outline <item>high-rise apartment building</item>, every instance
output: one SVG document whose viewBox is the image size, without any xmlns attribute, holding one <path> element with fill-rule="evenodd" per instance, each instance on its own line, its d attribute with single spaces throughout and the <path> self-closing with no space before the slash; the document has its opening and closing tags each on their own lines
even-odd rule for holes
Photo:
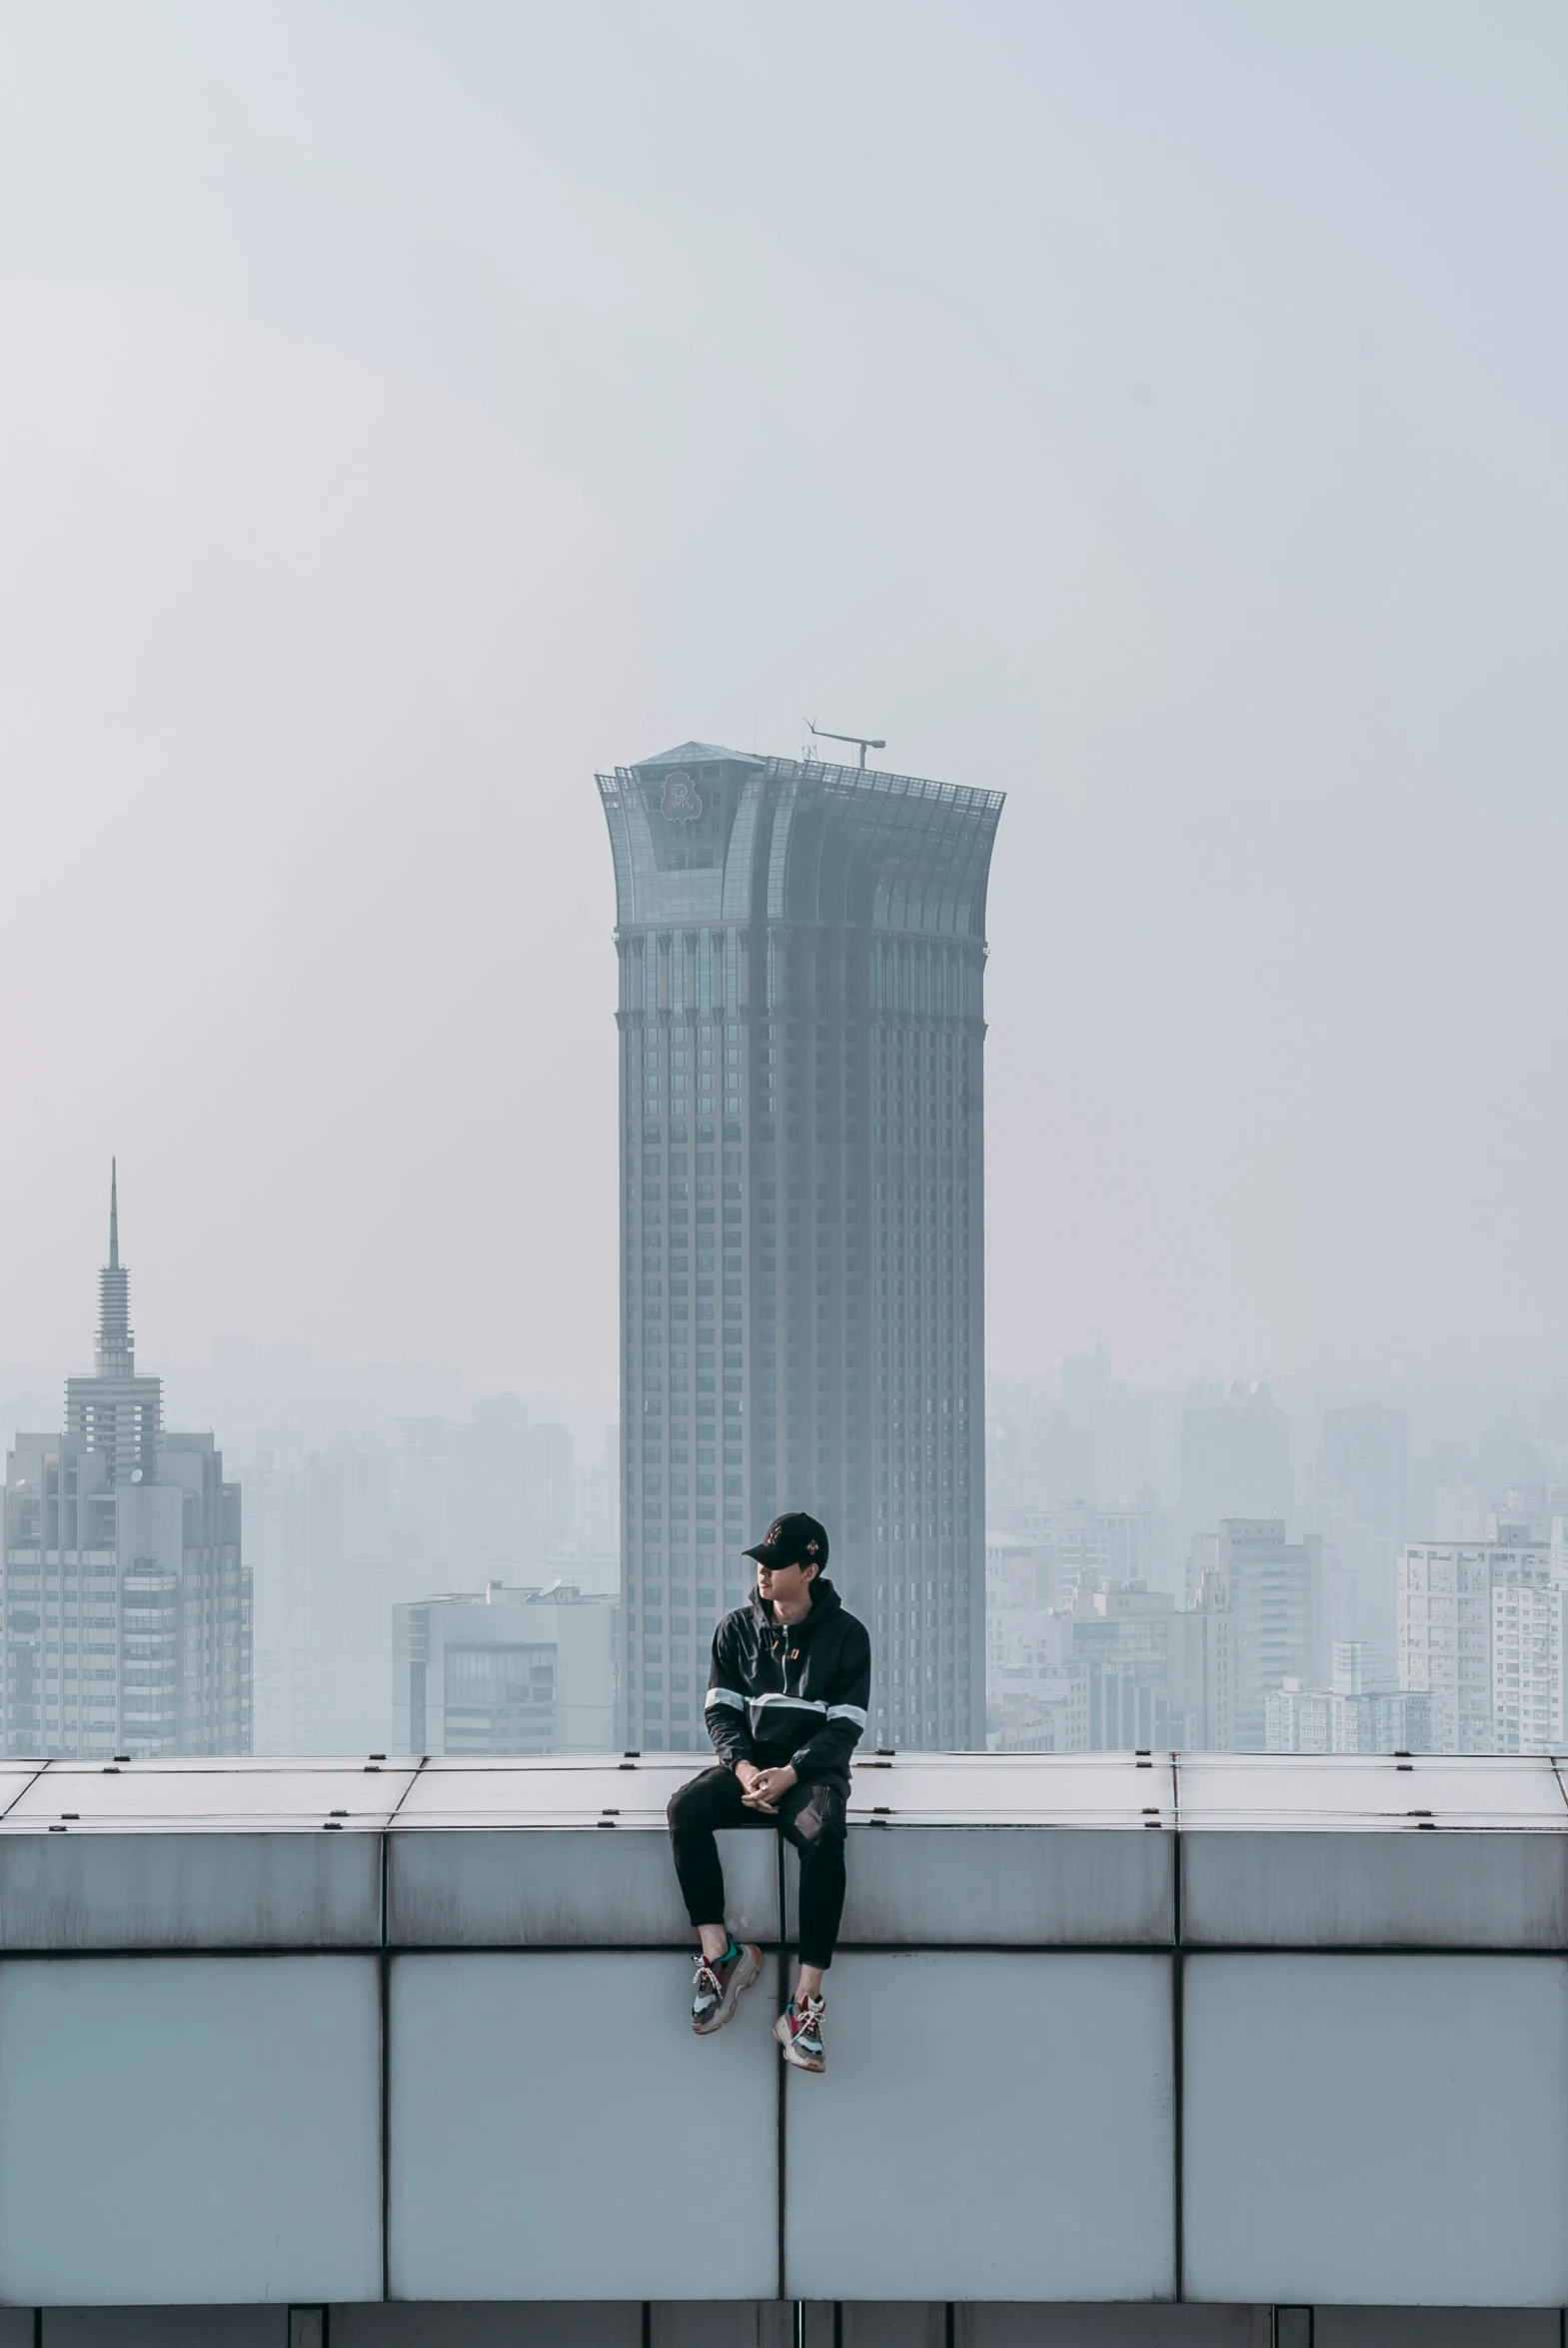
<svg viewBox="0 0 1568 2348">
<path fill-rule="evenodd" d="M 69 1378 L 64 1431 L 18 1434 L 8 1458 L 0 1565 L 0 1746 L 7 1754 L 94 1757 L 242 1753 L 251 1750 L 251 1577 L 241 1560 L 239 1486 L 227 1481 L 212 1436 L 164 1429 L 161 1378 L 136 1373 L 126 1270 L 118 1258 L 117 1185 L 112 1176 L 109 1261 L 102 1271 L 94 1374 Z"/>
<path fill-rule="evenodd" d="M 1560 1631 L 1557 1658 L 1551 1653 L 1550 1609 L 1526 1593 L 1550 1594 L 1554 1576 L 1549 1544 L 1501 1540 L 1493 1543 L 1426 1542 L 1407 1544 L 1397 1562 L 1396 1623 L 1397 1674 L 1400 1687 L 1429 1694 L 1431 1749 L 1457 1753 L 1553 1749 L 1551 1680 L 1561 1669 Z"/>
<path fill-rule="evenodd" d="M 1392 1689 L 1377 1685 L 1373 1649 L 1364 1641 L 1332 1642 L 1329 1686 L 1309 1691 L 1291 1677 L 1266 1698 L 1266 1748 L 1269 1752 L 1378 1754 L 1430 1750 L 1430 1699 L 1424 1692 Z"/>
<path fill-rule="evenodd" d="M 1548 1587 L 1526 1581 L 1495 1579 L 1492 1591 L 1492 1708 L 1493 1748 L 1498 1752 L 1561 1753 L 1568 1738 L 1568 1592 L 1559 1584 Z"/>
<path fill-rule="evenodd" d="M 832 1576 L 873 1631 L 872 1743 L 959 1748 L 983 1743 L 982 1076 L 985 891 L 1001 796 L 918 779 L 689 745 L 598 779 L 616 863 L 621 1049 L 624 1703 L 630 1743 L 681 1748 L 701 1743 L 707 1641 L 715 1618 L 748 1584 L 739 1551 L 784 1507 L 807 1506 L 829 1525 Z"/>
</svg>

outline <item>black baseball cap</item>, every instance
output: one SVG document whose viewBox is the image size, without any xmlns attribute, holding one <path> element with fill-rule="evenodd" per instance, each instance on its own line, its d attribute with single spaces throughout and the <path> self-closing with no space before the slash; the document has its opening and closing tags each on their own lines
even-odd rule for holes
<svg viewBox="0 0 1568 2348">
<path fill-rule="evenodd" d="M 828 1534 L 820 1522 L 805 1511 L 790 1511 L 775 1519 L 759 1542 L 741 1553 L 767 1566 L 812 1565 L 820 1569 L 825 1568 L 829 1550 Z"/>
</svg>

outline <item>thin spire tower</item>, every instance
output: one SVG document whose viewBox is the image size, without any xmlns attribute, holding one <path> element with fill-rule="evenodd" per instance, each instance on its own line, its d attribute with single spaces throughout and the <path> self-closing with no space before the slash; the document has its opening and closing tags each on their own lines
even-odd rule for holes
<svg viewBox="0 0 1568 2348">
<path fill-rule="evenodd" d="M 129 1322 L 128 1270 L 120 1264 L 118 1224 L 117 1162 L 112 1158 L 109 1260 L 100 1273 L 99 1321 L 95 1346 L 96 1370 L 100 1377 L 130 1377 L 134 1375 L 134 1340 Z"/>
</svg>

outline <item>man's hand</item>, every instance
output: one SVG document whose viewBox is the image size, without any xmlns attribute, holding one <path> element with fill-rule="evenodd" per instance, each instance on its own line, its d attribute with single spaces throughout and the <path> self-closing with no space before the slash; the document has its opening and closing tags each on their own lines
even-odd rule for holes
<svg viewBox="0 0 1568 2348">
<path fill-rule="evenodd" d="M 762 1772 L 756 1763 L 748 1759 L 743 1759 L 735 1762 L 735 1774 L 745 1791 L 749 1790 L 754 1782 Z"/>
<path fill-rule="evenodd" d="M 761 1810 L 776 1811 L 780 1800 L 797 1781 L 797 1775 L 792 1765 L 785 1765 L 754 1771 L 746 1787 L 745 1798 L 747 1805 Z"/>
</svg>

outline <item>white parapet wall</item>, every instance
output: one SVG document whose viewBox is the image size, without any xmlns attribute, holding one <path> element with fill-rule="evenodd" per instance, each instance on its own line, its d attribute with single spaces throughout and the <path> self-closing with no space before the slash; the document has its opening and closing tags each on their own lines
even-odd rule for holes
<svg viewBox="0 0 1568 2348">
<path fill-rule="evenodd" d="M 725 2033 L 697 2041 L 686 2025 L 691 1940 L 663 1835 L 665 1802 L 699 1758 L 0 1764 L 0 2342 L 126 2348 L 143 2341 L 370 2348 L 786 2342 L 867 2348 L 1548 2348 L 1568 2293 L 1568 1800 L 1553 1760 L 1126 1755 L 1061 1758 L 868 1756 L 854 1770 L 845 1933 L 830 1979 L 828 2073 L 786 2073 L 770 2036 L 793 1923 L 794 1866 L 763 1830 L 726 1838 L 734 1927 L 766 1946 L 765 1978 Z"/>
</svg>

